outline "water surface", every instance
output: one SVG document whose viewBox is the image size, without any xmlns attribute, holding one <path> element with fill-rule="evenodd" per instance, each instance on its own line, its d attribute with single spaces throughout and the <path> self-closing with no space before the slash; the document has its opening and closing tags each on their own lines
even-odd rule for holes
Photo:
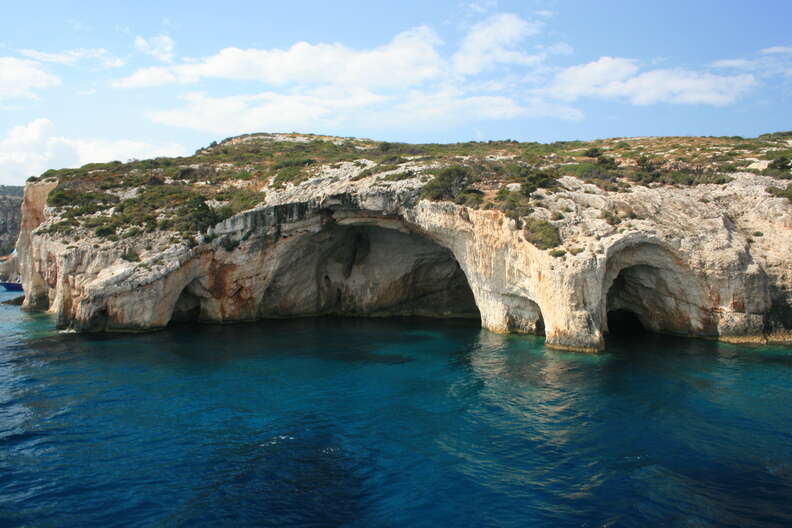
<svg viewBox="0 0 792 528">
<path fill-rule="evenodd" d="M 183 327 L 153 334 L 95 337 L 58 334 L 47 316 L 23 314 L 16 307 L 0 306 L 0 526 L 75 527 L 152 526 L 550 526 L 792 526 L 792 349 L 777 347 L 747 347 L 650 335 L 619 343 L 599 357 L 546 350 L 541 338 L 494 335 L 466 322 L 406 320 L 311 319 L 232 326 Z"/>
</svg>

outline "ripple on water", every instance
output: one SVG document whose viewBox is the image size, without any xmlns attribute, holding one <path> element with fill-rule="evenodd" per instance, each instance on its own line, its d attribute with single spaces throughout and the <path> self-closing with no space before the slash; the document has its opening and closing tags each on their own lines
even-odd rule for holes
<svg viewBox="0 0 792 528">
<path fill-rule="evenodd" d="M 56 334 L 50 320 L 0 307 L 0 364 L 0 525 L 53 527 L 266 525 L 271 526 L 792 526 L 792 350 L 776 347 L 747 347 L 661 337 L 613 344 L 606 355 L 590 356 L 546 350 L 541 338 L 493 335 L 470 325 L 416 320 L 302 320 L 227 327 L 176 328 L 154 334 L 100 337 Z"/>
</svg>

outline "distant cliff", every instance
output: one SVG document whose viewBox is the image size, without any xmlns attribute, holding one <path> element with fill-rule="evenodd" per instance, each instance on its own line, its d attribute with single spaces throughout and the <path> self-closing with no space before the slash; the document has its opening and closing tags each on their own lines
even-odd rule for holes
<svg viewBox="0 0 792 528">
<path fill-rule="evenodd" d="M 0 255 L 7 255 L 13 250 L 19 231 L 21 219 L 21 206 L 24 188 L 20 186 L 8 186 L 0 185 Z"/>
<path fill-rule="evenodd" d="M 650 331 L 759 343 L 792 341 L 792 144 L 784 134 L 753 138 L 620 138 L 593 142 L 523 143 L 508 141 L 446 145 L 405 145 L 349 138 L 287 134 L 258 134 L 227 139 L 189 157 L 94 165 L 48 172 L 26 186 L 22 232 L 17 243 L 28 309 L 50 310 L 60 326 L 82 331 L 128 331 L 161 328 L 174 321 L 232 322 L 311 315 L 478 317 L 490 331 L 544 334 L 550 347 L 589 351 L 603 349 L 612 323 L 629 311 Z"/>
<path fill-rule="evenodd" d="M 18 186 L 8 186 L 0 185 L 0 280 L 19 280 L 18 262 L 15 257 L 6 258 L 13 250 L 20 231 L 21 213 L 21 206 L 24 187 Z"/>
</svg>

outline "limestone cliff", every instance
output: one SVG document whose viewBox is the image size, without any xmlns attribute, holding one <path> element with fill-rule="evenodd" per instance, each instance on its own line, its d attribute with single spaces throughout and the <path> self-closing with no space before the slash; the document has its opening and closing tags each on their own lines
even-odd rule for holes
<svg viewBox="0 0 792 528">
<path fill-rule="evenodd" d="M 0 256 L 4 257 L 11 253 L 15 245 L 20 229 L 22 193 L 23 187 L 8 186 L 0 185 Z M 3 258 L 0 262 L 0 279 L 7 280 L 18 280 L 18 275 L 17 262 L 15 258 Z"/>
<path fill-rule="evenodd" d="M 605 346 L 609 315 L 620 310 L 634 313 L 646 328 L 659 332 L 751 342 L 792 342 L 792 203 L 782 194 L 786 183 L 773 174 L 733 171 L 708 183 L 643 182 L 616 172 L 619 167 L 631 167 L 629 157 L 597 163 L 612 166 L 605 184 L 587 175 L 564 173 L 563 164 L 549 177 L 545 158 L 536 164 L 542 171 L 502 177 L 462 177 L 447 186 L 455 201 L 434 192 L 451 158 L 411 156 L 385 162 L 367 159 L 367 143 L 352 143 L 350 160 L 268 162 L 274 173 L 250 165 L 184 163 L 122 173 L 119 165 L 74 175 L 50 174 L 27 186 L 18 246 L 28 309 L 45 309 L 57 316 L 58 325 L 80 331 L 125 331 L 161 328 L 174 321 L 238 322 L 269 318 L 330 314 L 384 316 L 480 317 L 482 326 L 492 331 L 546 334 L 547 345 L 574 350 L 600 350 Z M 223 194 L 188 196 L 195 208 L 150 206 L 159 196 L 176 197 L 166 186 L 189 184 L 193 190 L 221 188 Z M 72 205 L 66 199 L 104 170 L 108 179 L 90 204 Z M 255 186 L 256 199 L 221 216 L 211 215 L 234 204 L 244 186 Z M 256 143 L 237 137 L 213 149 Z M 204 226 L 187 233 L 174 227 L 188 221 Z M 454 155 L 453 163 L 470 163 L 470 157 Z M 217 182 L 229 169 L 242 171 Z M 536 236 L 536 225 L 553 236 Z M 295 144 L 318 140 L 296 136 Z M 133 182 L 119 188 L 113 180 Z M 324 145 L 341 138 L 321 138 Z"/>
</svg>

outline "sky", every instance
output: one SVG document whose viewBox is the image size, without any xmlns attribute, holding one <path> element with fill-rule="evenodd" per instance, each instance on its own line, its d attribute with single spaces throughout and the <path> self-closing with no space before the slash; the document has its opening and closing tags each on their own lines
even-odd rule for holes
<svg viewBox="0 0 792 528">
<path fill-rule="evenodd" d="M 739 135 L 747 137 L 792 128 L 792 3 L 788 0 L 737 1 L 727 0 L 607 0 L 311 1 L 188 1 L 38 0 L 34 2 L 3 2 L 0 24 L 0 184 L 18 185 L 47 169 L 78 166 L 94 162 L 189 154 L 215 140 L 250 132 L 302 132 L 410 142 L 448 142 L 501 139 L 548 142 L 562 140 L 669 135 Z"/>
</svg>

